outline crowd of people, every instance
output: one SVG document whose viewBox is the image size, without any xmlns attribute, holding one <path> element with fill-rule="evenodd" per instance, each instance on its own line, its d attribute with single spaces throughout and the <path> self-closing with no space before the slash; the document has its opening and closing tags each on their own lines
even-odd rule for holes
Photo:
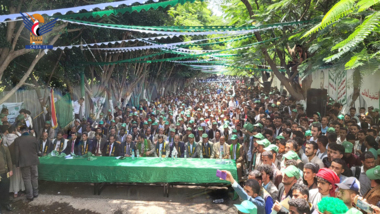
<svg viewBox="0 0 380 214">
<path fill-rule="evenodd" d="M 326 116 L 314 111 L 312 117 L 307 117 L 305 106 L 274 88 L 269 93 L 238 80 L 227 82 L 209 82 L 193 84 L 177 94 L 170 94 L 150 102 L 146 101 L 140 102 L 138 106 L 115 107 L 96 117 L 92 112 L 87 119 L 82 112 L 83 98 L 73 104 L 76 118 L 70 130 L 54 130 L 49 122 L 40 130 L 33 130 L 29 123 L 30 113 L 26 109 L 22 109 L 14 124 L 7 123 L 7 109 L 1 110 L 0 143 L 0 184 L 0 203 L 11 209 L 9 205 L 9 192 L 18 198 L 20 191 L 26 190 L 26 197 L 30 200 L 38 196 L 38 156 L 49 155 L 53 150 L 60 154 L 73 154 L 82 156 L 89 153 L 96 156 L 112 156 L 171 157 L 175 155 L 179 158 L 219 158 L 235 160 L 238 175 L 225 171 L 227 180 L 242 199 L 254 204 L 259 214 L 282 213 L 302 214 L 317 213 L 380 213 L 380 189 L 379 110 L 370 106 L 367 111 L 361 107 L 358 115 L 355 108 L 351 108 L 348 113 L 342 112 L 342 104 L 332 102 L 326 103 Z"/>
</svg>

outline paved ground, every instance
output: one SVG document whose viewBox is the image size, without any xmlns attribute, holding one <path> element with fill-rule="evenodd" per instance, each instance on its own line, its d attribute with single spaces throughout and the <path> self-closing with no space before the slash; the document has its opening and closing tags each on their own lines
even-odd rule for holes
<svg viewBox="0 0 380 214">
<path fill-rule="evenodd" d="M 171 188 L 168 197 L 163 197 L 163 187 L 154 185 L 144 186 L 138 185 L 116 185 L 106 186 L 100 195 L 93 195 L 93 188 L 91 184 L 73 183 L 62 183 L 48 182 L 40 181 L 40 196 L 28 204 L 25 200 L 25 196 L 15 199 L 13 202 L 15 209 L 12 213 L 48 213 L 80 213 L 123 214 L 138 214 L 148 214 L 152 213 L 156 214 L 187 213 L 238 213 L 233 204 L 241 203 L 239 200 L 233 201 L 228 199 L 233 194 L 223 187 L 209 187 L 209 188 L 197 186 L 175 186 Z M 212 200 L 218 198 L 224 198 L 227 200 L 222 204 L 213 204 Z"/>
</svg>

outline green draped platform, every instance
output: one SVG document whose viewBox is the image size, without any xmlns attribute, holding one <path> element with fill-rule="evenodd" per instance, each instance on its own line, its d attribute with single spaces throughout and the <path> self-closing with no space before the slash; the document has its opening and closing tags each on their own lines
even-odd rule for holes
<svg viewBox="0 0 380 214">
<path fill-rule="evenodd" d="M 83 158 L 73 159 L 68 159 L 53 157 L 40 157 L 39 174 L 39 179 L 42 180 L 60 182 L 87 182 L 91 183 L 114 182 L 158 183 L 173 183 L 173 182 L 202 184 L 203 183 L 229 183 L 226 181 L 221 181 L 216 175 L 216 169 L 230 171 L 237 181 L 237 171 L 235 161 L 231 164 L 216 164 L 216 159 L 185 159 L 181 158 L 176 160 L 167 159 L 151 158 L 152 157 L 134 159 L 128 158 L 122 160 L 118 160 L 113 157 L 99 157 L 95 160 L 89 161 Z"/>
</svg>

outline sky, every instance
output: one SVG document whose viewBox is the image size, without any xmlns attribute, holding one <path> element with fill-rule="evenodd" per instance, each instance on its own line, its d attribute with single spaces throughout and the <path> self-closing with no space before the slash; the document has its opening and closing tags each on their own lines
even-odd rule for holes
<svg viewBox="0 0 380 214">
<path fill-rule="evenodd" d="M 225 1 L 223 0 L 208 0 L 208 1 L 209 2 L 208 9 L 212 11 L 214 15 L 218 16 L 222 16 L 222 11 L 219 5 Z"/>
</svg>

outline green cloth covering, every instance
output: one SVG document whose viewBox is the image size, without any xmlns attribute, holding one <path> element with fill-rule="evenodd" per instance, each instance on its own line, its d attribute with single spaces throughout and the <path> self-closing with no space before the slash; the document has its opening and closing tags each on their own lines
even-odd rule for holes
<svg viewBox="0 0 380 214">
<path fill-rule="evenodd" d="M 123 160 L 119 160 L 114 157 L 96 157 L 96 159 L 91 161 L 82 158 L 78 159 L 50 158 L 40 157 L 39 174 L 39 179 L 42 180 L 60 182 L 87 182 L 91 183 L 112 182 L 126 182 L 149 183 L 172 182 L 197 183 L 228 183 L 230 182 L 220 180 L 216 175 L 216 170 L 229 170 L 237 181 L 237 171 L 235 162 L 228 164 L 221 165 L 215 163 L 215 159 L 185 159 L 181 158 L 174 161 L 170 159 L 163 159 L 161 162 L 159 158 L 146 157 L 144 158 L 137 158 L 133 159 L 128 157 Z"/>
<path fill-rule="evenodd" d="M 57 118 L 58 118 L 58 123 L 59 127 L 64 128 L 74 120 L 73 113 L 72 115 L 73 110 L 71 98 L 69 93 L 68 93 L 62 97 L 56 102 L 55 102 Z"/>
</svg>

